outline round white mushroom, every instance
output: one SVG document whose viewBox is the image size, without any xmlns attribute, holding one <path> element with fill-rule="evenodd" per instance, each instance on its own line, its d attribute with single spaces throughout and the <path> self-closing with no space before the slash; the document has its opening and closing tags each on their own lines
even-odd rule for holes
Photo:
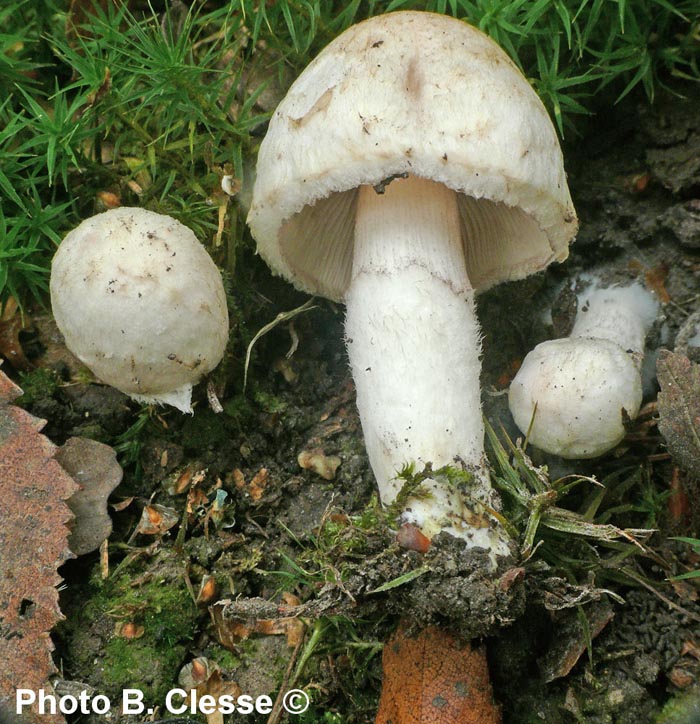
<svg viewBox="0 0 700 724">
<path fill-rule="evenodd" d="M 68 348 L 101 380 L 142 402 L 170 404 L 184 412 L 191 412 L 191 393 L 194 384 L 216 366 L 222 358 L 228 338 L 228 315 L 221 275 L 209 255 L 191 230 L 171 217 L 138 208 L 121 207 L 99 214 L 86 220 L 66 236 L 53 259 L 50 286 L 53 313 Z"/>
<path fill-rule="evenodd" d="M 547 452 L 571 459 L 593 458 L 603 454 L 616 446 L 625 435 L 624 418 L 634 419 L 638 414 L 643 396 L 641 370 L 646 336 L 658 312 L 658 304 L 653 296 L 639 284 L 624 287 L 598 288 L 595 284 L 578 296 L 578 312 L 570 337 L 542 342 L 528 354 L 510 386 L 509 403 L 514 420 L 531 444 Z"/>
<path fill-rule="evenodd" d="M 383 503 L 391 504 L 403 486 L 396 473 L 406 464 L 464 467 L 473 474 L 472 483 L 458 488 L 435 475 L 405 505 L 402 520 L 418 525 L 429 538 L 442 529 L 496 555 L 508 552 L 507 537 L 487 509 L 499 507 L 487 474 L 480 400 L 480 333 L 474 305 L 474 293 L 505 280 L 521 278 L 565 257 L 577 227 L 555 131 L 539 98 L 508 56 L 483 33 L 455 18 L 424 12 L 396 12 L 368 20 L 345 31 L 306 68 L 275 111 L 259 153 L 256 182 L 248 220 L 260 252 L 272 268 L 301 289 L 347 303 L 347 346 L 367 449 Z"/>
</svg>

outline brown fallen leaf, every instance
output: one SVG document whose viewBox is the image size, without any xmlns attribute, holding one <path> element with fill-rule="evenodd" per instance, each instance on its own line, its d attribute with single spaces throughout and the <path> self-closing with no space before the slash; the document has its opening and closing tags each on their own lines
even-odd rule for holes
<svg viewBox="0 0 700 724">
<path fill-rule="evenodd" d="M 606 598 L 582 607 L 565 611 L 557 627 L 557 636 L 541 662 L 541 668 L 545 683 L 567 675 L 575 665 L 586 650 L 590 640 L 594 639 L 613 618 L 614 614 L 612 607 Z M 581 619 L 581 615 L 585 616 L 586 624 Z"/>
<path fill-rule="evenodd" d="M 646 286 L 649 290 L 656 294 L 659 301 L 663 304 L 668 304 L 671 300 L 670 296 L 666 288 L 665 284 L 667 280 L 669 272 L 669 266 L 665 261 L 654 267 L 645 271 L 644 278 Z"/>
<path fill-rule="evenodd" d="M 128 639 L 137 639 L 142 637 L 145 632 L 145 626 L 137 624 L 131 621 L 120 621 L 115 624 L 114 634 L 118 637 Z"/>
<path fill-rule="evenodd" d="M 108 538 L 112 530 L 112 521 L 108 512 L 108 497 L 122 480 L 123 471 L 116 459 L 116 453 L 111 447 L 91 439 L 76 437 L 72 437 L 57 451 L 56 458 L 63 468 L 82 487 L 69 499 L 68 504 L 75 517 L 68 544 L 75 555 L 81 555 L 94 551 Z"/>
<path fill-rule="evenodd" d="M 385 646 L 383 656 L 383 685 L 375 724 L 498 724 L 502 721 L 499 709 L 494 702 L 484 648 L 468 642 L 462 642 L 439 627 L 430 627 L 413 636 L 403 623 Z"/>
<path fill-rule="evenodd" d="M 693 477 L 700 478 L 700 365 L 693 363 L 684 355 L 662 349 L 657 360 L 657 376 L 660 386 L 658 401 L 659 418 L 658 427 L 666 441 L 668 449 L 674 461 Z"/>
<path fill-rule="evenodd" d="M 254 502 L 259 502 L 263 496 L 270 481 L 269 476 L 269 470 L 265 468 L 261 468 L 253 477 L 249 483 L 246 481 L 243 472 L 237 468 L 231 474 L 231 478 L 235 485 L 237 490 L 241 492 L 247 493 Z"/>
<path fill-rule="evenodd" d="M 687 670 L 680 666 L 676 666 L 669 672 L 668 677 L 671 683 L 676 687 L 680 689 L 686 689 L 698 680 L 696 676 L 693 672 Z"/>
<path fill-rule="evenodd" d="M 56 569 L 72 556 L 68 547 L 68 523 L 72 516 L 65 501 L 78 490 L 78 486 L 54 459 L 56 448 L 40 431 L 46 423 L 10 403 L 21 395 L 21 390 L 0 371 L 0 557 L 2 562 L 0 585 L 0 709 L 14 710 L 14 697 L 16 688 L 52 690 L 48 678 L 57 673 L 50 654 L 53 649 L 50 633 L 55 624 L 63 618 L 59 608 L 57 587 L 61 580 Z M 25 709 L 22 721 L 28 724 L 54 724 L 65 721 L 61 715 L 42 715 Z"/>
<path fill-rule="evenodd" d="M 198 592 L 195 599 L 195 602 L 198 606 L 211 604 L 218 592 L 218 588 L 216 580 L 212 575 L 204 575 L 201 581 Z"/>
<path fill-rule="evenodd" d="M 304 624 L 299 617 L 306 608 L 295 599 L 289 599 L 282 605 L 259 598 L 249 598 L 232 601 L 221 601 L 209 607 L 210 614 L 214 623 L 218 640 L 225 647 L 235 650 L 239 644 L 253 634 L 272 635 L 286 635 L 288 646 L 293 647 L 303 638 Z"/>
<path fill-rule="evenodd" d="M 162 535 L 176 525 L 180 519 L 178 512 L 174 509 L 163 505 L 154 504 L 145 506 L 142 512 L 142 516 L 132 537 L 137 534 L 146 535 Z"/>
<path fill-rule="evenodd" d="M 0 317 L 0 356 L 7 360 L 16 370 L 27 371 L 32 370 L 33 366 L 26 357 L 19 338 L 20 333 L 31 325 L 21 312 L 15 299 L 10 297 L 5 304 Z"/>
<path fill-rule="evenodd" d="M 222 679 L 220 667 L 214 662 L 204 657 L 198 657 L 182 668 L 178 677 L 178 684 L 183 687 L 188 694 L 188 704 L 192 699 L 193 692 L 199 701 L 204 696 L 212 696 L 217 702 L 223 695 L 235 699 L 243 693 L 236 681 L 226 681 Z M 206 715 L 207 724 L 223 724 L 223 714 L 217 711 Z"/>
<path fill-rule="evenodd" d="M 396 540 L 400 547 L 422 553 L 427 552 L 430 547 L 430 539 L 423 534 L 417 526 L 409 523 L 404 523 L 398 530 L 396 536 Z"/>
</svg>

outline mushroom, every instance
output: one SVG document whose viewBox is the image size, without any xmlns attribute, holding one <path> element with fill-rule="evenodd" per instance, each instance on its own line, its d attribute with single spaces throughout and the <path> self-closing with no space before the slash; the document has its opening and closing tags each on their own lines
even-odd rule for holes
<svg viewBox="0 0 700 724">
<path fill-rule="evenodd" d="M 547 452 L 571 459 L 590 458 L 600 456 L 617 445 L 625 435 L 624 418 L 634 419 L 638 414 L 643 396 L 641 370 L 646 336 L 657 315 L 658 304 L 654 297 L 638 283 L 625 287 L 600 288 L 596 279 L 591 286 L 578 295 L 578 311 L 570 337 L 546 341 L 536 346 L 527 356 L 510 386 L 509 405 L 515 422 L 533 445 Z"/>
<path fill-rule="evenodd" d="M 507 538 L 488 511 L 499 506 L 487 474 L 480 400 L 480 336 L 473 295 L 502 281 L 521 278 L 565 257 L 577 225 L 554 128 L 539 98 L 508 56 L 487 36 L 462 21 L 438 14 L 407 11 L 372 18 L 348 29 L 325 48 L 302 73 L 274 113 L 259 152 L 256 181 L 248 221 L 260 253 L 275 272 L 288 278 L 297 288 L 346 303 L 346 342 L 368 454 L 384 505 L 391 504 L 403 487 L 397 472 L 408 463 L 439 470 L 445 466 L 464 466 L 472 480 L 462 486 L 445 475 L 431 475 L 407 501 L 401 521 L 416 524 L 429 538 L 442 530 L 500 555 L 508 551 Z"/>
<path fill-rule="evenodd" d="M 64 238 L 53 259 L 50 286 L 53 313 L 68 348 L 100 379 L 137 400 L 148 403 L 167 403 L 184 412 L 191 412 L 191 393 L 194 384 L 217 365 L 223 356 L 228 336 L 228 315 L 222 279 L 217 267 L 191 230 L 171 217 L 139 208 L 122 207 L 104 212 L 84 221 Z"/>
</svg>

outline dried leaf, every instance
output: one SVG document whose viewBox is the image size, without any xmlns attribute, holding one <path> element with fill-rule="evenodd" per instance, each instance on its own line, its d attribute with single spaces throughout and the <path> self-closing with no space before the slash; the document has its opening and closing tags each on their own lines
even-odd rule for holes
<svg viewBox="0 0 700 724">
<path fill-rule="evenodd" d="M 692 672 L 680 666 L 676 666 L 668 673 L 668 678 L 673 685 L 679 689 L 686 689 L 697 681 L 696 675 Z"/>
<path fill-rule="evenodd" d="M 567 611 L 557 626 L 557 634 L 541 665 L 544 681 L 549 682 L 567 675 L 578 661 L 591 642 L 615 616 L 610 603 L 604 599 L 581 608 Z"/>
<path fill-rule="evenodd" d="M 304 624 L 299 617 L 305 610 L 305 605 L 298 603 L 277 604 L 258 598 L 252 598 L 233 601 L 221 601 L 208 608 L 214 622 L 218 639 L 223 646 L 233 649 L 252 634 L 256 633 L 266 635 L 286 635 L 288 646 L 293 647 L 303 638 Z"/>
<path fill-rule="evenodd" d="M 573 608 L 599 601 L 605 594 L 619 603 L 624 603 L 623 599 L 617 594 L 607 589 L 598 588 L 591 584 L 573 584 L 558 576 L 552 576 L 540 580 L 535 599 L 543 604 L 548 611 L 559 611 Z"/>
<path fill-rule="evenodd" d="M 58 604 L 57 585 L 62 581 L 56 569 L 72 556 L 68 548 L 68 523 L 72 516 L 65 502 L 79 488 L 53 457 L 57 448 L 40 432 L 45 422 L 10 404 L 22 392 L 0 371 L 0 558 L 3 576 L 0 580 L 0 661 L 0 708 L 14 709 L 14 691 L 19 687 L 36 691 L 42 688 L 51 689 L 48 678 L 57 672 L 50 655 L 53 648 L 49 632 L 62 617 Z M 65 721 L 62 716 L 41 715 L 24 710 L 23 722 L 49 724 Z"/>
<path fill-rule="evenodd" d="M 666 440 L 668 449 L 676 463 L 694 477 L 700 477 L 700 365 L 692 363 L 685 355 L 662 350 L 657 361 L 657 375 L 660 386 L 658 398 L 659 420 L 659 429 Z"/>
<path fill-rule="evenodd" d="M 644 277 L 647 288 L 654 293 L 662 304 L 666 304 L 671 301 L 670 296 L 665 286 L 666 281 L 669 273 L 669 266 L 665 261 L 653 268 L 646 270 Z"/>
<path fill-rule="evenodd" d="M 116 623 L 114 632 L 117 637 L 128 639 L 137 639 L 142 637 L 145 632 L 145 626 L 137 624 L 131 621 L 121 621 Z"/>
<path fill-rule="evenodd" d="M 96 550 L 109 536 L 112 530 L 112 521 L 108 513 L 108 497 L 122 480 L 123 471 L 116 459 L 116 452 L 110 447 L 102 443 L 86 438 L 72 437 L 57 451 L 56 458 L 63 468 L 82 488 L 69 499 L 68 504 L 75 517 L 69 541 L 70 549 L 77 555 L 82 555 Z"/>
<path fill-rule="evenodd" d="M 187 701 L 200 700 L 205 696 L 211 696 L 218 702 L 222 696 L 237 698 L 243 692 L 235 681 L 226 681 L 222 679 L 220 667 L 214 662 L 204 657 L 198 657 L 182 668 L 178 677 L 178 682 L 189 694 Z M 217 711 L 207 714 L 207 724 L 223 724 L 223 714 Z"/>
<path fill-rule="evenodd" d="M 27 321 L 22 314 L 15 300 L 11 296 L 6 303 L 0 320 L 0 356 L 6 359 L 15 369 L 25 371 L 32 370 L 33 366 L 26 357 L 19 338 L 20 333 L 28 327 Z"/>
<path fill-rule="evenodd" d="M 248 490 L 253 501 L 259 501 L 262 497 L 269 483 L 269 471 L 265 468 L 261 468 L 254 476 L 248 486 Z"/>
<path fill-rule="evenodd" d="M 171 507 L 155 504 L 145 506 L 142 512 L 142 515 L 134 534 L 149 535 L 162 535 L 176 525 L 179 521 L 179 513 Z"/>
<path fill-rule="evenodd" d="M 396 536 L 396 540 L 399 546 L 408 550 L 412 550 L 421 553 L 427 552 L 430 546 L 430 539 L 422 533 L 418 527 L 409 523 L 404 523 L 398 530 Z"/>
<path fill-rule="evenodd" d="M 493 701 L 488 669 L 484 648 L 460 641 L 440 628 L 429 627 L 413 637 L 402 624 L 385 646 L 383 657 L 383 686 L 375 724 L 498 724 L 501 720 L 500 711 Z"/>
<path fill-rule="evenodd" d="M 196 606 L 207 605 L 211 603 L 217 595 L 218 591 L 218 587 L 216 579 L 210 575 L 204 575 L 200 583 L 199 589 L 195 599 Z"/>
</svg>

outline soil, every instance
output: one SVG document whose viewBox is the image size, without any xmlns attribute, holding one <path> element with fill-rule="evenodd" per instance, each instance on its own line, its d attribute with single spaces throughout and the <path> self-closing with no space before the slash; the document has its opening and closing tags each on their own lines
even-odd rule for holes
<svg viewBox="0 0 700 724">
<path fill-rule="evenodd" d="M 148 701 L 159 702 L 177 683 L 181 668 L 196 656 L 216 662 L 225 681 L 236 681 L 245 693 L 275 695 L 292 661 L 309 654 L 297 678 L 284 684 L 314 690 L 312 710 L 294 721 L 373 722 L 379 694 L 381 646 L 402 616 L 420 624 L 438 623 L 469 637 L 486 637 L 496 698 L 502 705 L 505 724 L 550 723 L 633 724 L 698 721 L 698 692 L 692 685 L 700 670 L 700 607 L 692 581 L 672 587 L 664 581 L 668 569 L 648 559 L 624 563 L 636 574 L 639 584 L 615 570 L 569 568 L 570 580 L 540 560 L 504 562 L 495 582 L 486 580 L 478 555 L 465 556 L 448 540 L 438 539 L 426 554 L 401 548 L 376 503 L 373 478 L 366 459 L 343 343 L 342 310 L 326 301 L 265 335 L 254 348 L 247 391 L 242 390 L 244 344 L 262 325 L 305 301 L 248 252 L 239 264 L 250 271 L 230 300 L 240 324 L 222 373 L 215 377 L 224 411 L 212 412 L 201 389 L 193 417 L 162 409 L 145 412 L 112 389 L 93 383 L 65 385 L 73 362 L 56 354 L 44 318 L 41 332 L 23 339 L 37 361 L 49 349 L 54 377 L 33 373 L 21 379 L 30 411 L 48 420 L 46 432 L 57 444 L 76 434 L 118 445 L 126 476 L 113 497 L 115 530 L 110 540 L 110 577 L 103 581 L 97 552 L 66 564 L 62 606 L 67 619 L 55 634 L 62 687 L 79 682 L 118 700 L 123 688 L 141 687 Z M 650 360 L 661 346 L 672 349 L 679 329 L 700 304 L 700 93 L 685 85 L 686 98 L 666 93 L 652 108 L 638 98 L 608 109 L 565 148 L 572 192 L 582 225 L 569 261 L 531 279 L 498 287 L 478 299 L 483 335 L 484 412 L 492 426 L 518 438 L 503 392 L 519 361 L 537 342 L 564 334 L 573 314 L 561 287 L 583 271 L 597 270 L 617 279 L 642 279 L 669 299 L 650 338 Z M 688 547 L 663 543 L 668 532 L 698 536 L 697 521 L 670 517 L 663 498 L 675 469 L 663 455 L 663 442 L 646 417 L 614 455 L 596 461 L 566 462 L 531 450 L 535 464 L 546 464 L 553 479 L 574 472 L 603 479 L 640 470 L 639 488 L 612 522 L 643 528 L 649 519 L 649 490 L 653 489 L 663 531 L 652 540 L 659 559 L 674 562 Z M 207 607 L 216 601 L 256 601 L 262 599 L 286 606 L 307 627 L 305 642 L 297 646 L 283 615 L 273 636 L 262 633 L 256 616 L 213 617 Z M 134 533 L 145 504 L 163 505 L 188 524 L 150 535 Z M 596 589 L 600 580 L 617 595 L 591 594 L 586 605 L 575 605 L 574 587 Z M 297 461 L 302 451 L 313 452 L 315 463 L 306 470 Z M 134 624 L 138 637 L 123 637 L 123 624 Z M 557 585 L 561 607 L 546 604 Z M 188 499 L 186 482 L 193 476 L 199 483 Z M 652 365 L 647 400 L 656 396 Z M 210 579 L 216 584 L 213 596 L 201 596 Z M 289 360 L 284 354 L 295 339 L 299 345 Z M 593 639 L 592 654 L 584 653 L 589 635 Z M 554 304 L 558 311 L 549 322 L 546 312 Z"/>
</svg>

